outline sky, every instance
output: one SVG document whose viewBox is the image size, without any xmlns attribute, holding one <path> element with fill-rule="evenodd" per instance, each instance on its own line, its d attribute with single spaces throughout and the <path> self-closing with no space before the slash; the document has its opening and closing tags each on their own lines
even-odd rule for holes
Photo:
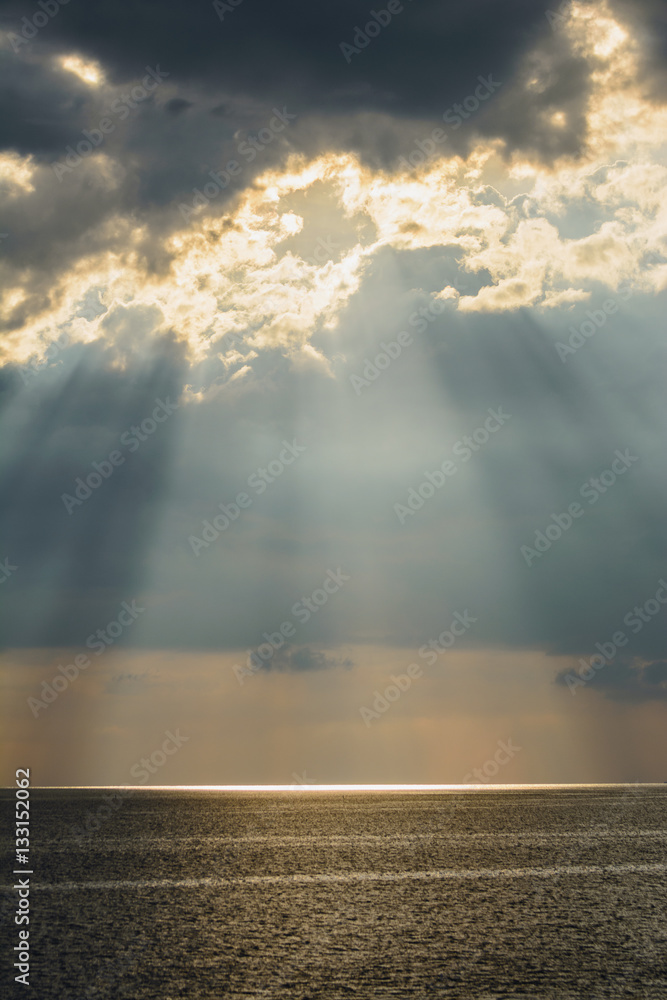
<svg viewBox="0 0 667 1000">
<path fill-rule="evenodd" d="M 119 4 L 5 2 L 0 19 L 0 663 L 3 784 L 24 766 L 41 785 L 604 782 L 665 780 L 667 549 L 665 419 L 667 244 L 667 13 L 658 0 L 563 3 L 408 0 L 371 8 L 355 0 L 326 5 L 245 0 Z"/>
</svg>

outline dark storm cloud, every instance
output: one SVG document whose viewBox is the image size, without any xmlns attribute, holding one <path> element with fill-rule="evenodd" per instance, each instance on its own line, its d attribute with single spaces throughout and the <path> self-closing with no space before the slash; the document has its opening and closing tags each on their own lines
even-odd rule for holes
<svg viewBox="0 0 667 1000">
<path fill-rule="evenodd" d="M 36 190 L 28 197 L 7 202 L 3 207 L 3 223 L 11 234 L 11 252 L 2 256 L 2 284 L 8 286 L 25 283 L 25 298 L 0 322 L 3 330 L 20 329 L 35 315 L 58 305 L 56 290 L 58 276 L 63 275 L 80 259 L 108 248 L 110 236 L 103 225 L 109 217 L 115 215 L 119 208 L 119 197 L 106 185 L 104 176 L 93 170 L 89 171 L 84 163 L 74 177 L 74 183 L 62 186 L 50 170 L 45 169 L 36 185 Z M 129 201 L 123 206 L 129 211 Z"/>
<path fill-rule="evenodd" d="M 657 101 L 662 102 L 667 98 L 667 8 L 662 0 L 611 0 L 611 6 L 630 27 L 632 34 L 637 37 L 644 50 L 644 56 L 639 70 L 645 91 Z"/>
<path fill-rule="evenodd" d="M 13 85 L 5 87 L 1 117 L 5 147 L 27 152 L 56 151 L 64 137 L 81 128 L 82 88 L 73 84 L 65 97 L 60 73 L 54 92 L 39 100 L 40 77 L 51 72 L 39 67 L 39 55 L 73 51 L 101 62 L 112 84 L 123 85 L 137 78 L 148 64 L 168 69 L 173 89 L 166 112 L 184 111 L 196 91 L 204 102 L 210 97 L 209 118 L 228 105 L 237 128 L 245 126 L 240 106 L 254 105 L 265 114 L 276 104 L 287 105 L 310 123 L 299 138 L 306 152 L 334 148 L 353 150 L 377 165 L 388 165 L 405 151 L 401 121 L 440 124 L 444 111 L 473 94 L 480 78 L 491 76 L 502 84 L 501 92 L 450 137 L 450 149 L 464 150 L 473 130 L 504 138 L 511 148 L 524 148 L 548 161 L 557 155 L 576 155 L 585 137 L 583 111 L 588 89 L 585 64 L 569 54 L 564 35 L 552 29 L 545 15 L 548 6 L 520 0 L 500 5 L 494 0 L 472 0 L 456 7 L 436 2 L 407 3 L 374 38 L 346 61 L 339 45 L 353 42 L 356 26 L 364 27 L 373 8 L 359 0 L 349 0 L 329 8 L 315 7 L 305 0 L 284 5 L 265 0 L 245 0 L 220 20 L 211 2 L 194 6 L 175 0 L 165 4 L 140 2 L 128 10 L 104 3 L 70 4 L 36 36 L 25 57 L 21 46 L 16 60 L 7 59 L 8 72 L 16 73 Z M 22 15 L 33 13 L 30 4 L 10 5 L 4 17 L 8 29 L 18 26 Z M 660 28 L 659 12 L 648 1 L 631 15 L 641 23 L 643 9 L 653 28 Z M 557 130 L 550 128 L 544 112 L 564 111 L 568 126 Z M 366 114 L 381 117 L 360 131 L 349 119 Z M 27 63 L 17 73 L 14 61 Z M 537 90 L 528 83 L 537 74 Z"/>
<path fill-rule="evenodd" d="M 41 72 L 40 83 L 16 112 L 20 101 L 22 73 L 16 76 L 16 95 L 5 88 L 5 118 L 14 123 L 23 116 L 31 120 L 25 127 L 13 124 L 5 148 L 35 154 L 34 190 L 2 200 L 2 228 L 11 234 L 11 253 L 2 254 L 2 284 L 23 283 L 27 294 L 2 322 L 5 330 L 19 329 L 36 313 L 57 306 L 57 282 L 81 259 L 109 249 L 121 255 L 128 249 L 128 232 L 136 232 L 135 220 L 142 222 L 144 235 L 136 246 L 142 265 L 150 272 L 164 272 L 170 263 L 164 244 L 168 235 L 185 224 L 178 204 L 191 207 L 196 187 L 208 183 L 210 170 L 237 157 L 244 169 L 215 200 L 212 211 L 218 214 L 240 189 L 252 183 L 255 174 L 279 163 L 293 148 L 294 128 L 285 126 L 249 163 L 237 151 L 249 132 L 266 127 L 274 117 L 273 111 L 245 101 L 218 118 L 208 114 L 215 101 L 209 96 L 203 103 L 177 96 L 170 75 L 133 107 L 126 104 L 125 89 L 90 89 L 71 74 L 48 68 Z M 35 117 L 40 93 L 46 95 L 47 112 L 54 105 L 51 120 Z M 103 119 L 111 123 L 111 131 L 103 135 L 99 128 Z M 101 140 L 91 149 L 90 134 Z M 146 76 L 141 65 L 137 77 Z M 169 74 L 163 65 L 159 72 Z"/>
<path fill-rule="evenodd" d="M 96 2 L 68 5 L 41 33 L 34 44 L 74 49 L 108 66 L 114 80 L 122 83 L 134 77 L 139 66 L 155 62 L 168 66 L 177 81 L 231 94 L 243 93 L 263 103 L 271 103 L 277 96 L 299 104 L 303 112 L 377 110 L 418 117 L 434 115 L 458 97 L 468 78 L 473 83 L 478 73 L 508 74 L 530 38 L 549 30 L 544 11 L 529 0 L 515 0 L 500 7 L 494 0 L 474 0 L 454 10 L 438 2 L 405 3 L 402 10 L 348 65 L 339 44 L 353 41 L 356 26 L 371 20 L 372 5 L 350 0 L 326 8 L 314 6 L 306 0 L 277 5 L 269 0 L 245 0 L 221 20 L 211 3 L 192 4 L 174 0 L 166 3 L 140 2 L 128 9 Z M 13 18 L 32 11 L 31 5 L 23 4 L 6 8 L 5 23 L 9 28 Z"/>
<path fill-rule="evenodd" d="M 164 240 L 184 223 L 178 204 L 191 205 L 195 191 L 209 181 L 209 172 L 232 159 L 241 159 L 243 168 L 209 208 L 217 215 L 260 172 L 279 164 L 294 150 L 313 156 L 328 150 L 350 150 L 375 167 L 392 168 L 441 123 L 444 112 L 474 93 L 480 76 L 502 84 L 459 128 L 448 128 L 443 152 L 464 151 L 477 133 L 504 138 L 510 150 L 521 149 L 548 162 L 561 155 L 577 156 L 586 137 L 583 113 L 589 90 L 588 67 L 570 53 L 563 33 L 551 28 L 544 7 L 525 0 L 499 5 L 493 0 L 477 0 L 455 8 L 437 3 L 409 3 L 347 64 L 339 47 L 369 15 L 370 6 L 351 1 L 327 10 L 304 2 L 280 6 L 266 0 L 245 0 L 221 21 L 211 3 L 140 3 L 129 10 L 114 5 L 69 3 L 16 52 L 6 46 L 0 62 L 0 148 L 35 156 L 34 191 L 3 201 L 1 226 L 12 238 L 2 249 L 3 283 L 24 282 L 27 294 L 3 323 L 6 330 L 18 329 L 38 312 L 55 306 L 57 280 L 79 259 L 109 249 L 122 253 L 128 242 L 121 220 L 142 225 L 146 234 L 135 248 L 148 272 L 165 273 L 170 263 Z M 165 74 L 161 84 L 121 118 L 111 112 L 113 130 L 71 170 L 62 168 L 69 150 L 99 123 L 152 66 Z M 238 148 L 247 135 L 267 127 L 276 106 L 297 117 L 249 163 L 239 156 Z M 652 52 L 664 34 L 659 7 L 648 1 L 631 9 L 637 32 Z M 74 53 L 100 60 L 107 79 L 101 87 L 91 87 L 58 64 L 58 56 Z M 4 29 L 16 33 L 37 8 L 25 3 L 5 7 Z M 567 124 L 554 129 L 548 120 L 555 111 L 563 112 Z"/>
<path fill-rule="evenodd" d="M 40 154 L 61 149 L 78 131 L 87 124 L 84 115 L 89 99 L 88 89 L 71 74 L 58 69 L 43 51 L 36 52 L 28 59 L 20 55 L 14 56 L 5 50 L 0 57 L 0 112 L 2 148 L 15 150 L 22 155 L 29 153 Z"/>
<path fill-rule="evenodd" d="M 563 36 L 554 33 L 542 38 L 517 69 L 512 79 L 494 96 L 492 105 L 473 119 L 472 125 L 482 134 L 492 138 L 501 137 L 507 144 L 508 153 L 520 149 L 548 163 L 562 156 L 575 157 L 582 151 L 586 138 L 586 110 L 590 92 L 589 69 L 584 59 L 572 56 Z M 555 112 L 563 113 L 567 123 L 565 127 L 555 129 L 550 119 Z"/>
</svg>

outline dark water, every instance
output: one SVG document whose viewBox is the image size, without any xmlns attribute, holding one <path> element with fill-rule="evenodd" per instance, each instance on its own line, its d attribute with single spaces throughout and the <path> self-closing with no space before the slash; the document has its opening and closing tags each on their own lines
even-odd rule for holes
<svg viewBox="0 0 667 1000">
<path fill-rule="evenodd" d="M 31 992 L 6 977 L 10 962 L 3 961 L 3 981 L 12 983 L 3 996 L 27 995 L 40 1000 L 283 998 L 554 998 L 667 998 L 667 785 L 563 788 L 487 789 L 463 792 L 311 792 L 275 793 L 132 789 L 96 829 L 77 844 L 71 832 L 104 804 L 102 790 L 32 791 Z M 13 923 L 16 893 L 3 892 L 3 925 L 13 947 L 18 935 Z M 2 883 L 9 886 L 15 864 L 12 854 L 4 856 Z"/>
</svg>

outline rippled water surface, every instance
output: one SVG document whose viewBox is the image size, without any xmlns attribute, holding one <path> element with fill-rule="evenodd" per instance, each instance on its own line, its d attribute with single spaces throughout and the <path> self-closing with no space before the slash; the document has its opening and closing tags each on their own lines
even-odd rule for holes
<svg viewBox="0 0 667 1000">
<path fill-rule="evenodd" d="M 490 998 L 634 998 L 667 1000 L 667 785 L 492 789 L 432 792 L 230 792 L 191 790 L 130 790 L 107 809 L 102 790 L 32 790 L 31 995 L 38 1000 L 156 1000 L 232 998 Z M 3 891 L 3 923 L 15 945 L 14 893 Z M 4 854 L 2 884 L 9 886 L 14 856 Z M 73 827 L 91 831 L 76 841 Z"/>
</svg>

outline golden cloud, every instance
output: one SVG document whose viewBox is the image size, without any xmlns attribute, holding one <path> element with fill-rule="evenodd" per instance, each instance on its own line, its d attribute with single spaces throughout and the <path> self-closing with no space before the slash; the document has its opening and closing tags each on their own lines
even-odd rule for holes
<svg viewBox="0 0 667 1000">
<path fill-rule="evenodd" d="M 615 290 L 623 280 L 635 280 L 646 292 L 665 287 L 666 267 L 645 273 L 642 264 L 647 250 L 659 250 L 667 238 L 667 169 L 662 162 L 667 110 L 645 99 L 638 84 L 640 45 L 602 3 L 594 9 L 577 4 L 563 29 L 573 52 L 588 60 L 592 87 L 586 110 L 587 138 L 585 153 L 575 162 L 563 159 L 548 167 L 508 153 L 501 142 L 479 141 L 467 157 L 441 157 L 408 174 L 372 171 L 351 153 L 290 157 L 282 168 L 265 171 L 222 212 L 214 199 L 166 241 L 169 269 L 149 274 L 139 249 L 149 234 L 119 215 L 107 222 L 105 250 L 88 254 L 52 291 L 53 308 L 34 315 L 4 345 L 4 360 L 25 361 L 65 330 L 72 340 L 85 342 L 109 335 L 114 311 L 132 306 L 152 307 L 156 336 L 172 330 L 185 341 L 194 361 L 214 351 L 230 366 L 245 362 L 264 348 L 280 348 L 297 364 L 329 371 L 328 362 L 310 343 L 314 330 L 335 328 L 344 307 L 361 286 L 368 260 L 385 246 L 407 251 L 440 246 L 456 247 L 461 270 L 491 276 L 476 294 L 461 296 L 448 286 L 438 293 L 464 312 L 502 312 L 530 306 L 549 310 L 587 299 L 593 282 Z M 344 250 L 314 261 L 304 233 L 323 233 L 318 208 L 294 210 L 293 196 L 323 185 L 337 204 L 350 238 Z M 8 197 L 31 197 L 44 168 L 12 155 L 0 158 L 0 173 Z M 21 273 L 3 301 L 2 318 L 7 321 L 23 304 L 29 275 Z M 590 213 L 590 231 L 581 236 L 563 236 L 558 225 L 573 211 Z M 95 289 L 104 310 L 99 316 L 77 317 L 86 294 Z M 113 173 L 106 156 L 92 159 L 88 167 Z M 564 114 L 553 113 L 549 126 L 556 130 L 567 125 Z M 89 72 L 67 59 L 67 69 Z M 529 83 L 539 90 L 539 72 Z"/>
</svg>

